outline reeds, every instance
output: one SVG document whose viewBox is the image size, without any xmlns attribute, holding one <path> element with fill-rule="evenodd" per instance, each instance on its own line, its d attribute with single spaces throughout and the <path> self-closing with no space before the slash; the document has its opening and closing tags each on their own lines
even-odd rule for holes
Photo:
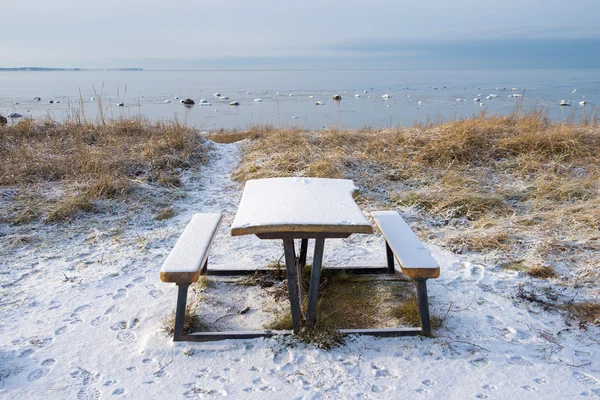
<svg viewBox="0 0 600 400">
<path fill-rule="evenodd" d="M 38 121 L 27 119 L 0 129 L 0 187 L 16 188 L 23 197 L 36 197 L 40 203 L 49 202 L 35 212 L 17 213 L 16 208 L 25 209 L 17 204 L 12 204 L 13 210 L 4 211 L 5 218 L 12 222 L 32 220 L 40 216 L 48 221 L 71 219 L 78 211 L 89 211 L 93 209 L 92 203 L 98 199 L 126 200 L 141 186 L 156 185 L 172 189 L 181 185 L 180 177 L 183 170 L 198 167 L 207 160 L 207 154 L 210 146 L 197 130 L 176 121 L 151 122 L 141 117 L 109 119 L 103 115 L 99 122 L 90 122 L 76 113 L 64 122 L 57 122 L 52 120 Z M 50 185 L 61 195 L 48 198 L 40 193 Z"/>
<path fill-rule="evenodd" d="M 362 189 L 359 201 L 364 208 L 399 208 L 416 211 L 420 230 L 426 229 L 430 237 L 453 249 L 480 252 L 495 250 L 500 258 L 523 257 L 531 264 L 545 264 L 567 259 L 569 263 L 597 264 L 600 245 L 596 237 L 600 222 L 600 132 L 596 118 L 581 121 L 553 122 L 540 109 L 527 112 L 520 111 L 508 116 L 482 116 L 438 124 L 394 129 L 377 129 L 305 131 L 297 129 L 260 132 L 246 145 L 244 157 L 233 177 L 242 182 L 248 179 L 281 176 L 308 176 L 352 179 Z"/>
</svg>

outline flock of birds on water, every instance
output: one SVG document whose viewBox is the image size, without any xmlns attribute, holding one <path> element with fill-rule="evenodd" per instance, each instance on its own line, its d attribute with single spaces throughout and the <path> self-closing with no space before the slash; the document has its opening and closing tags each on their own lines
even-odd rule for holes
<svg viewBox="0 0 600 400">
<path fill-rule="evenodd" d="M 195 105 L 204 106 L 210 106 L 213 104 L 208 100 L 203 98 L 196 102 L 190 98 L 184 98 L 168 95 L 187 107 L 191 107 Z M 23 115 L 14 111 L 9 113 L 5 117 L 0 114 L 0 125 L 4 125 L 8 123 L 7 118 L 14 119 L 22 118 Z M 520 98 L 524 95 L 517 93 L 519 88 L 510 88 L 512 93 L 507 96 L 510 98 Z M 484 103 L 482 102 L 483 94 L 477 94 L 473 101 L 483 107 Z M 229 97 L 217 92 L 212 96 L 219 100 L 229 100 Z M 342 96 L 338 94 L 333 94 L 332 101 L 341 102 Z M 571 106 L 570 102 L 566 100 L 560 100 L 559 106 Z M 498 97 L 498 94 L 491 93 L 484 99 L 491 100 Z M 56 100 L 50 99 L 47 104 L 60 104 L 62 100 Z M 236 100 L 229 102 L 229 106 L 239 106 L 240 102 Z M 171 98 L 160 98 L 160 100 L 167 104 L 171 103 Z M 392 96 L 386 93 L 380 97 L 385 100 L 390 99 Z M 37 96 L 33 98 L 33 102 L 42 102 L 41 97 Z M 262 98 L 255 98 L 252 102 L 259 103 L 263 102 Z M 586 99 L 578 102 L 581 107 L 587 104 Z M 321 106 L 326 103 L 322 101 L 316 101 L 314 105 Z M 467 100 L 463 98 L 456 98 L 456 102 L 466 102 Z M 117 107 L 125 107 L 125 102 L 118 102 Z M 500 88 L 495 87 L 494 91 L 507 90 L 507 88 Z M 361 98 L 362 94 L 354 94 L 354 98 Z M 97 98 L 91 97 L 89 101 L 96 102 Z M 278 91 L 275 95 L 280 96 L 285 94 Z M 438 90 L 438 87 L 430 87 L 431 90 Z M 308 99 L 314 99 L 314 95 L 309 95 Z M 578 89 L 573 89 L 571 93 L 575 94 Z M 363 90 L 363 95 L 370 92 L 367 90 Z M 420 99 L 417 103 L 419 106 L 423 104 Z M 246 91 L 247 96 L 253 93 L 250 91 Z M 289 97 L 293 97 L 295 93 L 289 93 Z M 19 102 L 14 102 L 13 105 L 19 105 Z M 403 90 L 410 89 L 406 86 Z M 446 85 L 441 89 L 447 89 Z M 269 92 L 263 91 L 263 95 Z M 140 98 L 145 97 L 141 94 Z M 389 103 L 385 106 L 390 107 Z"/>
</svg>

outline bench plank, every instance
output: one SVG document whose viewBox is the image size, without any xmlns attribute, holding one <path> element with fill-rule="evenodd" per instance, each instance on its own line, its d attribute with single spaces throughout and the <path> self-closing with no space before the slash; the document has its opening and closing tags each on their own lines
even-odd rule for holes
<svg viewBox="0 0 600 400">
<path fill-rule="evenodd" d="M 160 277 L 162 282 L 187 283 L 191 283 L 197 281 L 200 276 L 201 269 L 208 257 L 209 250 L 213 242 L 217 230 L 221 223 L 222 217 L 222 213 L 197 213 L 193 217 L 176 243 L 163 265 L 160 272 Z"/>
<path fill-rule="evenodd" d="M 397 259 L 403 273 L 407 276 L 414 279 L 421 279 L 438 278 L 440 273 L 439 265 L 437 263 L 429 253 L 416 235 L 396 211 L 373 211 L 371 214 Z"/>
</svg>

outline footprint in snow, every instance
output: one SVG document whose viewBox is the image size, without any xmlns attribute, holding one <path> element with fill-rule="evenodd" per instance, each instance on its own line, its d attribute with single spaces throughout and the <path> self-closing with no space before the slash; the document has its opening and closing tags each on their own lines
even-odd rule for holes
<svg viewBox="0 0 600 400">
<path fill-rule="evenodd" d="M 97 316 L 90 321 L 90 324 L 93 326 L 98 326 L 103 324 L 109 321 L 110 318 L 106 315 L 100 315 L 102 316 Z"/>
<path fill-rule="evenodd" d="M 475 280 L 480 280 L 483 276 L 484 271 L 483 267 L 479 266 L 472 266 L 469 272 L 470 272 L 470 277 L 474 279 Z"/>
<path fill-rule="evenodd" d="M 574 353 L 574 355 L 581 358 L 582 357 L 591 357 L 593 354 L 590 352 L 589 351 L 575 350 Z"/>
<path fill-rule="evenodd" d="M 371 391 L 375 393 L 383 393 L 387 392 L 391 390 L 391 387 L 387 386 L 382 386 L 372 385 L 371 387 Z"/>
<path fill-rule="evenodd" d="M 67 326 L 62 326 L 55 330 L 55 335 L 61 335 L 67 332 L 68 328 Z"/>
<path fill-rule="evenodd" d="M 426 386 L 431 386 L 435 385 L 435 381 L 434 381 L 427 379 L 423 381 L 422 380 L 422 384 Z"/>
<path fill-rule="evenodd" d="M 532 380 L 534 381 L 534 382 L 538 384 L 546 384 L 548 381 L 542 378 L 536 378 Z"/>
<path fill-rule="evenodd" d="M 39 380 L 48 375 L 51 369 L 50 369 L 57 361 L 53 358 L 47 358 L 40 363 L 41 368 L 36 369 L 30 373 L 27 378 L 28 382 L 34 382 Z"/>
<path fill-rule="evenodd" d="M 159 289 L 154 289 L 149 292 L 150 296 L 151 296 L 154 298 L 158 298 L 165 294 L 165 293 L 163 290 Z"/>
<path fill-rule="evenodd" d="M 112 314 L 114 314 L 120 311 L 119 307 L 116 305 L 112 305 L 112 306 L 108 308 L 105 312 L 105 315 Z"/>
<path fill-rule="evenodd" d="M 19 357 L 26 357 L 31 355 L 35 353 L 35 350 L 31 348 L 30 348 L 23 351 L 19 354 Z"/>
<path fill-rule="evenodd" d="M 118 331 L 127 329 L 127 322 L 123 320 L 121 320 L 110 326 L 110 329 L 114 331 Z"/>
<path fill-rule="evenodd" d="M 101 394 L 101 393 L 97 388 L 91 387 L 84 387 L 78 392 L 77 397 L 78 400 L 95 400 L 100 398 Z"/>
<path fill-rule="evenodd" d="M 139 284 L 144 282 L 148 279 L 146 277 L 142 276 L 135 278 L 132 282 L 136 284 Z"/>
<path fill-rule="evenodd" d="M 38 368 L 30 373 L 27 378 L 28 382 L 34 382 L 42 378 L 47 375 L 50 371 L 50 369 L 46 368 Z"/>
<path fill-rule="evenodd" d="M 533 365 L 533 364 L 524 358 L 520 356 L 511 356 L 507 357 L 507 362 L 510 364 L 514 365 L 529 366 Z"/>
<path fill-rule="evenodd" d="M 86 310 L 90 308 L 91 306 L 89 304 L 85 304 L 85 305 L 80 306 L 75 309 L 73 313 L 76 314 L 77 314 Z"/>
<path fill-rule="evenodd" d="M 598 386 L 600 382 L 595 377 L 582 373 L 578 372 L 574 372 L 573 375 L 574 378 L 581 383 L 591 386 Z"/>
<path fill-rule="evenodd" d="M 101 377 L 101 374 L 91 372 L 81 367 L 75 367 L 78 368 L 69 374 L 72 378 L 80 380 L 80 384 L 86 386 L 92 383 L 98 383 Z"/>
<path fill-rule="evenodd" d="M 527 385 L 525 385 L 520 388 L 526 391 L 534 391 L 538 390 L 534 387 Z"/>
<path fill-rule="evenodd" d="M 50 345 L 55 340 L 52 338 L 47 338 L 41 339 L 37 337 L 33 337 L 29 339 L 29 343 L 35 346 L 40 348 L 44 348 Z"/>
<path fill-rule="evenodd" d="M 49 358 L 42 361 L 42 363 L 40 365 L 45 367 L 49 367 L 55 364 L 56 362 L 57 361 L 53 358 Z"/>
<path fill-rule="evenodd" d="M 127 331 L 122 331 L 117 334 L 117 339 L 122 342 L 126 343 L 130 343 L 134 341 L 136 338 L 136 334 L 130 331 L 126 330 Z"/>
<path fill-rule="evenodd" d="M 489 364 L 489 360 L 487 358 L 483 357 L 480 357 L 470 361 L 471 364 L 477 367 L 483 367 Z"/>
<path fill-rule="evenodd" d="M 112 296 L 113 300 L 116 300 L 125 297 L 127 294 L 127 289 L 121 288 L 123 289 L 118 289 L 116 294 Z"/>
</svg>

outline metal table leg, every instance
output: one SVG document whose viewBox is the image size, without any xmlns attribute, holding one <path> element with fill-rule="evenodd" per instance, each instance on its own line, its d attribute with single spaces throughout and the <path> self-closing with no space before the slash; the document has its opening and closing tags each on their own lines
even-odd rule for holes
<svg viewBox="0 0 600 400">
<path fill-rule="evenodd" d="M 295 334 L 299 333 L 301 326 L 301 321 L 302 317 L 299 299 L 298 283 L 297 278 L 298 278 L 296 266 L 296 259 L 294 249 L 294 243 L 292 238 L 285 238 L 283 241 L 286 266 L 287 277 L 289 297 L 293 324 L 293 330 Z"/>
<path fill-rule="evenodd" d="M 313 327 L 316 321 L 316 315 L 318 298 L 318 294 L 320 281 L 320 277 L 324 247 L 325 238 L 315 238 L 315 248 L 309 291 L 307 325 L 310 329 Z"/>
</svg>

